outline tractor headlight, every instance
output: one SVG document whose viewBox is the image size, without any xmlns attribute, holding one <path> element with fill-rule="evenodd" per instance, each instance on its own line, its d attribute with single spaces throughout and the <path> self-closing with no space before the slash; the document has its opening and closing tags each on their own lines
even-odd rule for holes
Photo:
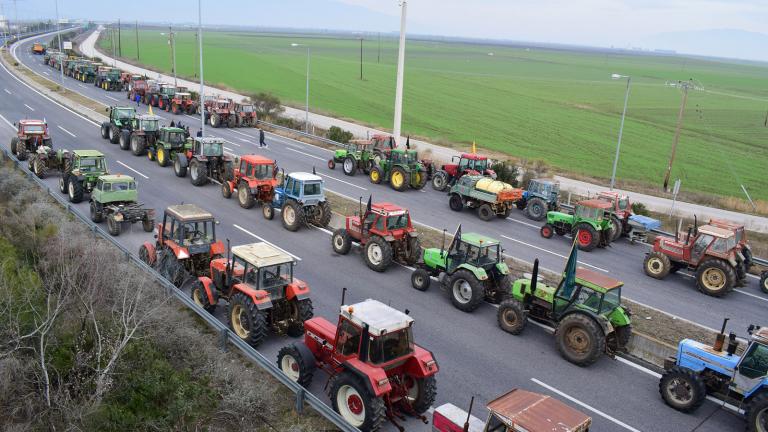
<svg viewBox="0 0 768 432">
<path fill-rule="evenodd" d="M 377 381 L 377 385 L 380 387 L 386 386 L 389 382 L 389 380 L 388 378 L 384 378 Z"/>
</svg>

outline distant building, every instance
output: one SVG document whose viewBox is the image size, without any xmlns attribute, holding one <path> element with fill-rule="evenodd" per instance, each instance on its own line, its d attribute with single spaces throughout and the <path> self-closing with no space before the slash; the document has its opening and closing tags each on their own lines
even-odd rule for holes
<svg viewBox="0 0 768 432">
<path fill-rule="evenodd" d="M 9 31 L 9 24 L 7 18 L 1 15 L 0 16 L 0 33 L 7 32 Z"/>
</svg>

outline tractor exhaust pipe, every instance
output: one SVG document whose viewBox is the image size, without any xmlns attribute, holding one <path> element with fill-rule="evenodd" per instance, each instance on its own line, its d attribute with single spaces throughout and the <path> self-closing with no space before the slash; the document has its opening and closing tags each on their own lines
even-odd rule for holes
<svg viewBox="0 0 768 432">
<path fill-rule="evenodd" d="M 441 256 L 445 255 L 444 254 L 445 249 L 446 237 L 447 230 L 445 229 L 444 228 L 443 233 L 441 249 Z"/>
<path fill-rule="evenodd" d="M 697 215 L 694 214 L 694 234 L 695 236 L 698 235 L 698 230 Z"/>
<path fill-rule="evenodd" d="M 233 267 L 230 263 L 231 263 L 231 250 L 230 239 L 226 239 L 227 244 L 226 259 L 225 273 L 226 281 L 225 285 L 229 287 L 230 283 L 231 275 Z"/>
<path fill-rule="evenodd" d="M 686 245 L 688 245 L 690 243 L 692 234 L 693 233 L 693 229 L 694 228 L 690 227 L 688 229 L 686 241 Z"/>
<path fill-rule="evenodd" d="M 530 287 L 530 293 L 532 297 L 535 293 L 535 292 L 537 285 L 539 266 L 539 262 L 538 258 L 534 260 L 531 282 Z"/>
<path fill-rule="evenodd" d="M 467 413 L 467 417 L 462 429 L 463 432 L 468 432 L 469 428 L 469 424 L 474 401 L 474 396 L 472 396 L 471 399 L 468 412 Z"/>
<path fill-rule="evenodd" d="M 343 306 L 345 302 L 345 298 L 347 290 L 347 288 L 345 287 L 343 287 L 342 292 L 341 305 Z"/>
<path fill-rule="evenodd" d="M 718 352 L 722 352 L 725 339 L 725 331 L 727 323 L 729 320 L 729 318 L 725 318 L 722 326 L 721 331 L 716 337 L 716 338 L 715 342 L 712 349 Z"/>
</svg>

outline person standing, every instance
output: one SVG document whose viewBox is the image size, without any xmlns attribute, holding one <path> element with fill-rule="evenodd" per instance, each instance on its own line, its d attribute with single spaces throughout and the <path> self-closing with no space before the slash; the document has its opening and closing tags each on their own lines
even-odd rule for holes
<svg viewBox="0 0 768 432">
<path fill-rule="evenodd" d="M 263 130 L 264 129 L 259 128 L 259 147 L 268 148 L 267 144 L 265 142 L 265 134 Z"/>
</svg>

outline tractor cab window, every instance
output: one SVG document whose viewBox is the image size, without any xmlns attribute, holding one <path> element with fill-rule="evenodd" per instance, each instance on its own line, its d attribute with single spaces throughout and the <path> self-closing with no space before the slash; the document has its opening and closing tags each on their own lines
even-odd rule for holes
<svg viewBox="0 0 768 432">
<path fill-rule="evenodd" d="M 376 213 L 370 212 L 365 217 L 364 222 L 363 220 L 363 225 L 369 227 L 371 226 L 378 215 Z"/>
<path fill-rule="evenodd" d="M 24 133 L 44 133 L 44 126 L 40 125 L 24 125 L 23 128 Z"/>
<path fill-rule="evenodd" d="M 375 225 L 376 229 L 380 231 L 384 231 L 386 228 L 386 219 L 388 218 L 382 215 L 377 218 L 376 221 Z"/>
<path fill-rule="evenodd" d="M 736 230 L 735 231 L 735 239 L 736 243 L 741 243 L 744 237 L 744 228 L 740 228 Z"/>
<path fill-rule="evenodd" d="M 339 328 L 336 343 L 336 350 L 343 356 L 348 356 L 358 354 L 361 333 L 361 329 L 356 326 L 346 319 L 342 319 Z"/>
<path fill-rule="evenodd" d="M 87 172 L 97 172 L 105 170 L 105 162 L 104 158 L 79 158 L 79 167 L 80 171 Z"/>
<path fill-rule="evenodd" d="M 476 171 L 481 172 L 481 173 L 487 169 L 488 162 L 487 158 L 483 160 L 475 160 L 473 166 Z"/>
<path fill-rule="evenodd" d="M 477 266 L 484 266 L 497 263 L 500 257 L 499 251 L 500 245 L 495 245 L 493 246 L 488 246 L 480 249 L 479 256 L 477 262 Z"/>
<path fill-rule="evenodd" d="M 101 190 L 105 192 L 109 192 L 112 191 L 112 184 L 110 183 L 103 183 L 100 181 L 99 180 L 100 186 L 97 186 L 99 190 Z"/>
<path fill-rule="evenodd" d="M 289 262 L 270 266 L 259 269 L 259 288 L 265 290 L 284 286 L 292 280 L 292 263 Z"/>
<path fill-rule="evenodd" d="M 575 292 L 578 292 L 578 296 L 574 303 L 580 305 L 589 309 L 595 312 L 597 312 L 600 306 L 602 294 L 598 292 L 591 288 L 584 286 Z"/>
<path fill-rule="evenodd" d="M 174 145 L 183 144 L 185 140 L 185 136 L 184 133 L 180 132 L 167 132 L 167 142 Z"/>
<path fill-rule="evenodd" d="M 473 161 L 467 158 L 461 158 L 459 162 L 459 170 L 463 170 L 467 169 L 472 168 L 472 163 Z"/>
<path fill-rule="evenodd" d="M 710 250 L 717 253 L 721 253 L 725 254 L 736 246 L 736 240 L 734 236 L 726 238 L 718 238 L 713 242 Z"/>
<path fill-rule="evenodd" d="M 406 162 L 410 164 L 417 162 L 417 155 L 415 151 L 408 151 L 405 157 Z"/>
<path fill-rule="evenodd" d="M 158 130 L 158 120 L 154 119 L 149 119 L 151 120 L 141 120 L 141 127 L 140 125 L 141 130 L 153 132 Z"/>
<path fill-rule="evenodd" d="M 321 195 L 322 193 L 322 186 L 320 182 L 313 182 L 311 183 L 305 183 L 304 186 L 304 196 L 308 196 Z"/>
<path fill-rule="evenodd" d="M 583 219 L 596 219 L 603 214 L 602 209 L 590 207 L 582 206 L 576 206 L 576 216 Z"/>
<path fill-rule="evenodd" d="M 134 117 L 135 111 L 132 109 L 117 109 L 116 112 L 113 111 L 115 117 L 121 119 L 128 119 Z"/>
<path fill-rule="evenodd" d="M 740 374 L 752 379 L 764 377 L 768 374 L 768 346 L 757 343 L 753 343 L 745 355 L 738 368 Z"/>
<path fill-rule="evenodd" d="M 561 300 L 564 300 L 570 302 L 576 292 L 577 292 L 580 285 L 576 284 L 577 283 L 571 284 L 565 284 L 566 280 L 567 279 L 563 278 L 559 287 L 556 293 L 556 297 Z"/>
<path fill-rule="evenodd" d="M 242 107 L 242 112 L 249 113 L 254 112 L 254 107 L 251 105 L 245 105 L 243 106 Z"/>
<path fill-rule="evenodd" d="M 115 183 L 108 184 L 110 183 L 105 184 L 105 186 L 111 187 L 112 191 L 122 191 L 135 190 L 135 186 L 134 182 L 115 182 Z"/>
<path fill-rule="evenodd" d="M 404 153 L 401 152 L 391 151 L 390 154 L 393 164 L 401 164 L 406 163 L 407 159 L 407 158 Z"/>
<path fill-rule="evenodd" d="M 408 227 L 409 218 L 407 213 L 402 214 L 394 216 L 389 216 L 387 219 L 387 229 L 389 230 L 404 229 Z"/>
<path fill-rule="evenodd" d="M 712 241 L 714 237 L 710 235 L 706 234 L 701 234 L 696 240 L 692 248 L 692 253 L 691 251 L 692 256 L 699 257 L 702 255 Z"/>
<path fill-rule="evenodd" d="M 413 351 L 414 346 L 411 328 L 410 327 L 378 337 L 372 337 L 369 346 L 369 358 L 372 364 L 379 364 L 388 362 L 409 354 Z"/>
<path fill-rule="evenodd" d="M 218 142 L 209 142 L 207 143 L 202 143 L 201 155 L 206 156 L 214 157 L 223 155 L 223 148 L 222 143 Z"/>
<path fill-rule="evenodd" d="M 624 198 L 620 198 L 618 202 L 618 208 L 622 210 L 629 210 L 629 201 L 628 197 L 622 197 Z"/>
<path fill-rule="evenodd" d="M 621 288 L 615 288 L 608 291 L 604 294 L 602 303 L 600 309 L 599 313 L 608 313 L 620 306 L 621 306 Z"/>
<path fill-rule="evenodd" d="M 265 180 L 273 178 L 273 164 L 260 164 L 255 166 L 255 178 L 261 180 Z"/>
<path fill-rule="evenodd" d="M 187 246 L 192 245 L 213 243 L 214 239 L 214 229 L 212 220 L 205 221 L 192 221 L 183 223 L 183 231 L 182 233 L 181 244 Z"/>
<path fill-rule="evenodd" d="M 245 175 L 247 177 L 252 178 L 254 175 L 254 165 L 252 164 L 248 164 L 246 168 Z"/>
<path fill-rule="evenodd" d="M 303 184 L 299 181 L 294 179 L 293 184 L 291 190 L 291 194 L 296 197 L 300 196 L 301 190 L 301 184 Z"/>
<path fill-rule="evenodd" d="M 491 414 L 487 422 L 484 432 L 506 432 L 507 428 L 506 424 L 500 420 L 498 416 L 494 414 Z"/>
</svg>

